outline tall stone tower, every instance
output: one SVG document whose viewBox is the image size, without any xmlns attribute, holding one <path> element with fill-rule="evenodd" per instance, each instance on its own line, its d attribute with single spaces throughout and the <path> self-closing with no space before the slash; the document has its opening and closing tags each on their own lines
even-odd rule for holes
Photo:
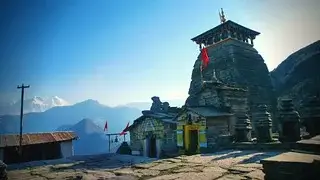
<svg viewBox="0 0 320 180">
<path fill-rule="evenodd" d="M 186 106 L 196 106 L 197 104 L 196 100 L 199 92 L 201 89 L 204 81 L 208 81 L 214 76 L 224 83 L 230 86 L 235 86 L 240 88 L 244 88 L 248 90 L 248 98 L 249 114 L 256 111 L 259 105 L 267 105 L 269 112 L 275 112 L 276 105 L 276 101 L 268 69 L 262 57 L 254 47 L 253 41 L 260 33 L 238 24 L 230 20 L 226 21 L 223 12 L 220 15 L 221 24 L 191 39 L 201 47 L 204 45 L 207 49 L 210 60 L 209 65 L 201 73 L 200 69 L 201 63 L 201 56 L 200 54 L 195 62 L 191 78 L 191 82 L 189 90 L 189 96 L 186 101 Z M 252 119 L 253 123 L 254 125 L 254 119 Z"/>
</svg>

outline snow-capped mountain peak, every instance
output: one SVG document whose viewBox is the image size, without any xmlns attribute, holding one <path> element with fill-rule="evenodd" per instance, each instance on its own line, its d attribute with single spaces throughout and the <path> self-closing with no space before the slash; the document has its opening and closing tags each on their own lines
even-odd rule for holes
<svg viewBox="0 0 320 180">
<path fill-rule="evenodd" d="M 48 98 L 44 98 L 37 96 L 33 96 L 35 97 L 25 99 L 24 102 L 24 113 L 35 112 L 43 112 L 53 107 L 60 106 L 65 106 L 70 105 L 68 102 L 61 98 L 57 96 L 55 96 Z M 19 114 L 20 112 L 21 101 L 16 101 L 16 102 L 8 104 L 6 107 L 1 107 L 0 112 L 0 114 Z"/>
<path fill-rule="evenodd" d="M 52 96 L 54 97 L 49 98 L 44 101 L 46 104 L 52 104 L 50 105 L 54 107 L 57 106 L 65 106 L 70 105 L 67 101 L 57 96 Z"/>
</svg>

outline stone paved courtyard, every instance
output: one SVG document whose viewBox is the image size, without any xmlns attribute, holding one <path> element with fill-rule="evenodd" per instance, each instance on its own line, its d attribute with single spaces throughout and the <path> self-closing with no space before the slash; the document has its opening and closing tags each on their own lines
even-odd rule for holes
<svg viewBox="0 0 320 180">
<path fill-rule="evenodd" d="M 77 180 L 75 179 L 98 180 L 108 179 L 119 180 L 121 179 L 126 180 L 146 179 L 155 180 L 171 180 L 175 179 L 184 180 L 188 180 L 239 179 L 263 179 L 264 175 L 262 171 L 262 165 L 258 163 L 262 159 L 274 156 L 281 152 L 236 151 L 228 150 L 210 154 L 203 154 L 188 156 L 181 156 L 173 158 L 163 159 L 158 160 L 136 156 L 109 154 L 89 156 L 85 156 L 73 157 L 69 159 L 63 160 L 44 161 L 28 163 L 19 165 L 12 165 L 8 167 L 9 180 L 37 180 L 58 179 Z"/>
</svg>

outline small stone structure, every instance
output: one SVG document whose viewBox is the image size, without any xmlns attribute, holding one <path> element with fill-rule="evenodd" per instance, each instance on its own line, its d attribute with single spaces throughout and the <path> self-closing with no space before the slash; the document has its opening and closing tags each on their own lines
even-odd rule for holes
<svg viewBox="0 0 320 180">
<path fill-rule="evenodd" d="M 176 153 L 178 150 L 176 146 L 176 137 L 175 132 L 176 126 L 176 122 L 172 121 L 173 119 L 178 113 L 180 109 L 176 107 L 170 107 L 168 102 L 162 103 L 159 97 L 155 96 L 151 98 L 153 102 L 150 110 L 146 110 L 142 111 L 142 116 L 136 119 L 130 127 L 129 125 L 130 137 L 130 147 L 133 155 L 141 155 L 149 157 L 159 157 L 167 155 L 171 153 Z"/>
<path fill-rule="evenodd" d="M 235 136 L 236 142 L 248 142 L 252 141 L 251 132 L 252 129 L 250 120 L 247 114 L 246 113 L 242 113 L 242 114 L 235 115 L 237 116 L 237 122 L 235 128 Z"/>
<path fill-rule="evenodd" d="M 280 108 L 279 111 L 279 121 L 281 124 L 281 134 L 279 140 L 282 142 L 295 142 L 301 139 L 300 134 L 300 117 L 298 112 L 294 110 L 294 106 L 291 99 L 283 99 L 281 102 Z"/>
<path fill-rule="evenodd" d="M 119 154 L 124 154 L 131 155 L 132 153 L 131 149 L 128 143 L 126 142 L 122 142 L 122 143 L 118 149 L 116 153 Z"/>
<path fill-rule="evenodd" d="M 315 96 L 309 98 L 306 103 L 304 103 L 303 107 L 303 111 L 301 119 L 302 121 L 302 125 L 306 127 L 306 130 L 310 135 L 312 137 L 320 134 L 320 98 Z"/>
<path fill-rule="evenodd" d="M 0 180 L 7 180 L 8 179 L 7 174 L 7 170 L 6 172 L 7 165 L 0 160 Z"/>
<path fill-rule="evenodd" d="M 199 89 L 197 93 L 191 94 L 186 101 L 185 107 L 181 113 L 176 118 L 178 123 L 177 128 L 177 144 L 181 153 L 194 153 L 215 151 L 223 147 L 229 146 L 232 143 L 235 132 L 235 128 L 237 120 L 236 114 L 246 113 L 248 108 L 247 103 L 247 90 L 239 87 L 229 85 L 222 82 L 213 74 L 213 76 L 202 82 L 201 89 Z M 251 133 L 250 138 L 251 140 Z"/>
<path fill-rule="evenodd" d="M 272 140 L 272 122 L 270 113 L 267 110 L 267 106 L 265 105 L 259 105 L 258 108 L 257 112 L 253 113 L 253 117 L 256 119 L 254 123 L 255 135 L 256 133 L 257 141 L 258 143 L 262 143 L 271 142 Z"/>
</svg>

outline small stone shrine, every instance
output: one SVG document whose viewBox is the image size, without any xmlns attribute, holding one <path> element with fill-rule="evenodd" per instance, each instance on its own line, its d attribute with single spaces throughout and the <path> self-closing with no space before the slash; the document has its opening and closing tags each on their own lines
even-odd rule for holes
<svg viewBox="0 0 320 180">
<path fill-rule="evenodd" d="M 235 128 L 235 136 L 236 142 L 248 142 L 252 141 L 251 132 L 252 129 L 250 120 L 247 114 L 245 113 L 237 115 L 236 114 L 237 120 L 237 122 Z"/>
<path fill-rule="evenodd" d="M 181 153 L 193 154 L 203 152 L 209 152 L 217 150 L 220 148 L 228 146 L 233 142 L 233 137 L 236 131 L 235 127 L 238 120 L 235 114 L 242 114 L 247 112 L 247 90 L 227 85 L 218 80 L 214 73 L 210 80 L 204 81 L 202 83 L 202 88 L 195 94 L 187 99 L 185 106 L 181 113 L 180 112 L 176 118 L 177 124 L 177 144 Z M 242 135 L 247 133 L 247 122 L 240 119 L 241 125 L 241 131 Z M 238 127 L 240 127 L 239 123 Z"/>
<path fill-rule="evenodd" d="M 295 142 L 300 140 L 301 139 L 300 134 L 300 117 L 298 112 L 294 110 L 294 106 L 291 99 L 282 99 L 281 102 L 279 112 L 279 121 L 281 125 L 281 134 L 279 140 L 282 142 Z"/>
<path fill-rule="evenodd" d="M 122 143 L 118 149 L 116 153 L 119 154 L 124 154 L 131 155 L 132 153 L 131 149 L 128 143 L 126 142 L 122 142 Z"/>
<path fill-rule="evenodd" d="M 315 96 L 314 97 L 310 97 L 307 101 L 303 106 L 303 111 L 301 119 L 302 121 L 302 125 L 306 127 L 306 131 L 309 133 L 310 137 L 312 137 L 320 134 L 320 98 Z"/>
<path fill-rule="evenodd" d="M 252 115 L 256 120 L 254 123 L 254 127 L 257 140 L 258 143 L 265 143 L 272 142 L 272 122 L 270 114 L 267 110 L 267 106 L 265 105 L 262 105 L 258 106 L 257 112 L 253 113 L 253 115 Z"/>
<path fill-rule="evenodd" d="M 151 98 L 153 102 L 150 110 L 146 110 L 142 111 L 142 116 L 136 119 L 130 127 L 129 125 L 130 139 L 130 146 L 133 155 L 141 155 L 149 157 L 159 157 L 174 153 L 178 151 L 176 145 L 176 136 L 175 131 L 177 122 L 171 120 L 177 115 L 181 108 L 174 107 L 170 107 L 168 102 L 161 102 L 159 97 L 155 96 Z"/>
</svg>

